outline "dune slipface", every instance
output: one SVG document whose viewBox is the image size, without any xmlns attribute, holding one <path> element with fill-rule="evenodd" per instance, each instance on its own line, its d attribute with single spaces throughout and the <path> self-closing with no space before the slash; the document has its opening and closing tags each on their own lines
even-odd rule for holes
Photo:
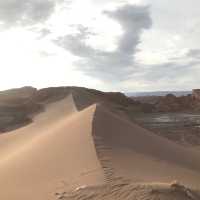
<svg viewBox="0 0 200 200">
<path fill-rule="evenodd" d="M 179 145 L 162 137 L 160 137 L 149 131 L 139 126 L 117 116 L 100 106 L 98 105 L 94 116 L 93 127 L 93 133 L 96 143 L 97 152 L 100 154 L 99 158 L 102 162 L 102 164 L 109 173 L 109 179 L 120 177 L 131 179 L 138 182 L 170 182 L 177 180 L 187 185 L 196 187 L 200 185 L 200 165 L 199 152 L 197 151 L 190 150 Z"/>
<path fill-rule="evenodd" d="M 115 199 L 138 200 L 156 199 L 167 200 L 196 200 L 200 197 L 194 191 L 178 185 L 173 185 L 161 184 L 161 182 L 170 182 L 177 180 L 189 187 L 200 187 L 200 160 L 199 153 L 193 150 L 186 149 L 166 139 L 160 137 L 142 128 L 119 115 L 114 114 L 100 105 L 95 104 L 85 108 L 86 103 L 84 100 L 84 109 L 80 111 L 77 110 L 72 95 L 66 98 L 50 104 L 49 103 L 44 112 L 36 116 L 32 124 L 8 133 L 0 135 L 0 186 L 1 190 L 0 195 L 0 199 L 9 200 L 46 200 L 61 199 L 78 200 L 99 199 L 111 200 Z M 81 108 L 81 101 L 79 96 L 79 106 Z"/>
</svg>

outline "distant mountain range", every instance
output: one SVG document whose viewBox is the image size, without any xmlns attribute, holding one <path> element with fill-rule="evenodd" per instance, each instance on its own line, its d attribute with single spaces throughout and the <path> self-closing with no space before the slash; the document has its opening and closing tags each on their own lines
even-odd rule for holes
<svg viewBox="0 0 200 200">
<path fill-rule="evenodd" d="M 176 96 L 186 96 L 193 93 L 191 92 L 193 91 L 154 91 L 150 92 L 130 92 L 125 94 L 130 97 L 132 96 L 134 97 L 145 96 L 166 96 L 168 94 L 172 94 Z"/>
</svg>

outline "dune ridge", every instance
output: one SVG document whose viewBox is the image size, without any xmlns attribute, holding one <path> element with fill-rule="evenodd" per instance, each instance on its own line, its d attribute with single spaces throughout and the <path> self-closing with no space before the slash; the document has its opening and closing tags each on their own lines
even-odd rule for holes
<svg viewBox="0 0 200 200">
<path fill-rule="evenodd" d="M 95 105 L 83 110 L 84 111 L 79 112 L 75 109 L 72 97 L 70 97 L 49 105 L 46 109 L 46 111 L 37 116 L 34 123 L 25 127 L 9 133 L 1 135 L 0 140 L 0 154 L 1 158 L 0 165 L 0 187 L 4 189 L 0 193 L 0 199 L 16 200 L 21 199 L 35 199 L 39 200 L 50 199 L 54 199 L 54 194 L 63 188 L 68 189 L 75 188 L 87 184 L 85 185 L 101 184 L 104 180 L 104 176 L 101 170 L 101 166 L 98 161 L 92 139 L 90 135 L 91 131 L 91 121 L 95 109 Z"/>
<path fill-rule="evenodd" d="M 69 199 L 112 199 L 115 197 L 130 200 L 135 194 L 138 199 L 145 194 L 141 192 L 144 188 L 147 199 L 152 182 L 170 182 L 177 180 L 189 187 L 195 187 L 200 188 L 200 161 L 198 152 L 186 149 L 166 139 L 159 137 L 131 122 L 119 114 L 115 114 L 100 104 L 95 104 L 91 105 L 90 99 L 85 99 L 82 103 L 81 96 L 73 93 L 54 102 L 48 103 L 44 111 L 36 116 L 31 124 L 13 131 L 0 135 L 0 186 L 2 190 L 0 193 L 0 199 L 11 200 L 41 200 L 68 199 L 67 194 L 71 195 Z M 178 200 L 190 200 L 186 195 L 185 199 L 180 196 L 186 193 L 182 191 Z M 92 196 L 87 197 L 88 191 L 91 191 Z M 170 199 L 163 197 L 164 200 Z M 79 109 L 77 109 L 77 102 Z"/>
</svg>

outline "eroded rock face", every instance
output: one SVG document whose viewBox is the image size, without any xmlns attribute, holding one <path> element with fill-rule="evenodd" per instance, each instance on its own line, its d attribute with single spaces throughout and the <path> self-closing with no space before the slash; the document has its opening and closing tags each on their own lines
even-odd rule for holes
<svg viewBox="0 0 200 200">
<path fill-rule="evenodd" d="M 121 93 L 108 93 L 86 88 L 78 87 L 54 87 L 46 88 L 38 90 L 34 88 L 30 87 L 23 87 L 23 88 L 8 90 L 0 92 L 0 133 L 6 132 L 20 127 L 31 123 L 34 115 L 44 110 L 46 105 L 52 102 L 60 100 L 64 98 L 71 93 L 78 109 L 81 110 L 95 103 L 99 103 L 103 104 L 113 111 L 122 112 L 132 112 L 132 110 L 141 109 L 143 108 L 140 103 L 133 100 L 127 97 Z"/>
<path fill-rule="evenodd" d="M 183 96 L 177 97 L 171 94 L 170 94 L 166 96 L 161 98 L 160 99 L 155 105 L 155 111 L 158 112 L 175 112 L 200 111 L 200 97 L 198 100 L 198 95 L 193 95 Z"/>
<path fill-rule="evenodd" d="M 176 112 L 181 111 L 190 110 L 192 109 L 192 105 L 193 101 L 191 96 L 189 95 L 187 96 L 177 97 L 171 94 L 170 94 L 160 99 L 160 101 L 154 106 L 156 107 L 156 111 L 163 112 Z"/>
<path fill-rule="evenodd" d="M 104 92 L 92 89 L 85 88 L 81 87 L 54 87 L 46 88 L 38 90 L 32 87 L 24 87 L 22 88 L 9 90 L 0 92 L 0 133 L 15 129 L 28 124 L 32 122 L 33 115 L 44 110 L 46 104 L 60 100 L 67 96 L 67 95 L 72 94 L 78 110 L 81 110 L 95 103 L 99 103 L 103 105 L 113 112 L 118 112 L 122 113 L 130 118 L 134 113 L 141 113 L 164 112 L 171 112 L 194 111 L 200 111 L 200 100 L 198 100 L 198 94 L 199 90 L 193 90 L 194 94 L 192 95 L 177 97 L 171 94 L 167 95 L 168 96 L 158 98 L 154 104 L 135 100 L 130 98 L 119 92 Z"/>
<path fill-rule="evenodd" d="M 32 115 L 35 113 L 42 111 L 43 107 L 43 106 L 38 103 L 33 101 L 33 96 L 37 93 L 37 89 L 30 87 L 22 87 L 24 88 L 8 90 L 0 92 L 0 133 L 6 132 L 20 127 L 28 124 L 32 122 Z"/>
<path fill-rule="evenodd" d="M 200 89 L 194 89 L 192 93 L 192 96 L 194 100 L 199 101 L 200 101 Z"/>
</svg>

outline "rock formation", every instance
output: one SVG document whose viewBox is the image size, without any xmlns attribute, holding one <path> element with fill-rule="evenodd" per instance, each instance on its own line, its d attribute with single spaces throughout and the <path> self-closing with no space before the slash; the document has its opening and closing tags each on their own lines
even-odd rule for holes
<svg viewBox="0 0 200 200">
<path fill-rule="evenodd" d="M 196 100 L 200 101 L 200 89 L 194 89 L 192 93 L 192 96 L 194 100 Z"/>
</svg>

